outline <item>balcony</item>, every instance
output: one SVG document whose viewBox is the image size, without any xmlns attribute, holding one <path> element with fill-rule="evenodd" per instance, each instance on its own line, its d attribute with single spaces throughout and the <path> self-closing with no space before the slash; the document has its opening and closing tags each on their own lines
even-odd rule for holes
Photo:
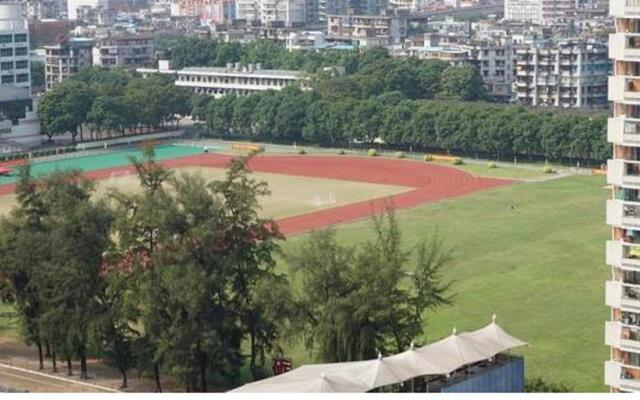
<svg viewBox="0 0 640 400">
<path fill-rule="evenodd" d="M 620 281 L 607 281 L 605 286 L 606 294 L 605 292 L 606 304 L 611 307 L 640 310 L 640 285 L 627 284 Z"/>
<path fill-rule="evenodd" d="M 640 328 L 626 325 L 620 322 L 607 321 L 605 324 L 605 343 L 606 345 L 627 351 L 635 352 L 640 351 Z"/>
<path fill-rule="evenodd" d="M 623 186 L 631 188 L 640 188 L 640 162 L 620 159 L 615 159 L 613 160 L 608 160 L 607 165 L 607 180 L 608 184 L 619 186 Z"/>
<path fill-rule="evenodd" d="M 640 18 L 640 1 L 636 0 L 609 0 L 609 11 L 610 15 L 615 17 L 622 18 Z"/>
<path fill-rule="evenodd" d="M 629 77 L 625 76 L 610 76 L 608 79 L 608 92 L 609 100 L 616 102 L 622 102 L 630 104 L 640 104 L 640 78 Z"/>
<path fill-rule="evenodd" d="M 605 385 L 626 391 L 640 391 L 640 379 L 633 376 L 638 376 L 638 369 L 630 366 L 627 366 L 617 361 L 605 361 Z"/>
<path fill-rule="evenodd" d="M 619 145 L 628 146 L 640 146 L 640 119 L 628 118 L 621 116 L 622 117 L 608 118 L 608 127 L 607 131 L 608 137 L 608 141 Z"/>
<path fill-rule="evenodd" d="M 609 35 L 609 57 L 620 60 L 636 61 L 640 59 L 640 33 L 617 33 Z"/>
<path fill-rule="evenodd" d="M 615 267 L 630 270 L 640 271 L 640 246 L 631 245 L 618 241 L 611 240 L 606 242 L 606 264 Z"/>
<path fill-rule="evenodd" d="M 607 207 L 606 220 L 608 225 L 610 225 L 625 228 L 640 229 L 640 203 L 626 202 L 619 200 L 612 199 L 607 201 Z"/>
</svg>

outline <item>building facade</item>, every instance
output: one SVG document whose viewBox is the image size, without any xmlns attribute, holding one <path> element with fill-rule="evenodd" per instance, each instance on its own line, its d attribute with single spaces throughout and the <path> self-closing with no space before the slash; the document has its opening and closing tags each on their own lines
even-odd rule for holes
<svg viewBox="0 0 640 400">
<path fill-rule="evenodd" d="M 149 35 L 124 35 L 120 36 L 108 36 L 97 40 L 93 48 L 93 65 L 107 67 L 138 67 L 147 66 L 153 63 L 154 52 L 153 37 Z"/>
<path fill-rule="evenodd" d="M 176 70 L 171 69 L 169 60 L 160 60 L 158 69 L 146 68 L 137 69 L 144 77 L 156 73 L 167 74 L 175 77 L 175 85 L 190 88 L 196 93 L 210 95 L 218 98 L 228 94 L 233 94 L 241 96 L 260 91 L 273 90 L 279 91 L 290 85 L 299 84 L 302 89 L 308 89 L 307 78 L 300 71 L 280 70 L 270 70 L 262 69 L 260 64 L 243 66 L 239 63 L 229 64 L 225 67 L 193 67 Z"/>
<path fill-rule="evenodd" d="M 576 14 L 576 10 L 577 0 L 541 0 L 542 16 L 543 23 L 544 22 L 565 21 L 573 19 Z"/>
<path fill-rule="evenodd" d="M 515 87 L 517 99 L 520 104 L 531 106 L 583 107 L 607 107 L 607 78 L 611 68 L 606 44 L 598 41 L 577 39 L 550 43 L 532 43 L 516 50 L 516 74 Z"/>
<path fill-rule="evenodd" d="M 30 89 L 31 85 L 29 47 L 29 32 L 27 19 L 24 17 L 22 5 L 17 3 L 0 4 L 0 91 L 3 86 L 21 87 Z"/>
<path fill-rule="evenodd" d="M 401 44 L 407 33 L 407 22 L 406 18 L 391 16 L 378 15 L 374 16 L 366 15 L 330 15 L 327 19 L 327 31 L 329 39 L 351 40 L 358 43 L 362 47 L 382 45 L 394 45 Z"/>
<path fill-rule="evenodd" d="M 539 23 L 542 19 L 542 0 L 504 0 L 504 18 L 509 21 L 530 22 Z"/>
<path fill-rule="evenodd" d="M 77 9 L 81 7 L 86 6 L 94 8 L 100 7 L 104 10 L 110 10 L 110 0 L 67 0 L 67 16 L 69 20 L 78 20 L 78 14 Z"/>
<path fill-rule="evenodd" d="M 610 0 L 610 14 L 615 17 L 616 33 L 610 35 L 610 55 L 614 62 L 614 73 L 609 79 L 609 99 L 612 103 L 613 114 L 608 123 L 608 139 L 613 145 L 613 156 L 607 166 L 607 181 L 612 187 L 612 198 L 607 201 L 607 224 L 612 227 L 612 238 L 606 244 L 606 263 L 611 269 L 611 278 L 605 284 L 606 304 L 611 308 L 610 321 L 605 322 L 605 343 L 611 348 L 609 361 L 605 362 L 605 383 L 614 392 L 640 392 L 640 201 L 640 2 L 633 0 Z"/>
<path fill-rule="evenodd" d="M 45 80 L 46 90 L 49 90 L 55 86 L 78 72 L 81 68 L 91 66 L 92 64 L 92 53 L 94 42 L 92 39 L 84 38 L 70 38 L 54 45 L 44 46 L 45 52 Z"/>
<path fill-rule="evenodd" d="M 513 96 L 512 85 L 515 73 L 515 65 L 514 63 L 516 54 L 515 47 L 511 44 L 511 39 L 507 37 L 500 41 L 482 43 L 474 47 L 473 58 L 477 68 L 491 96 L 502 102 L 510 102 Z"/>
</svg>

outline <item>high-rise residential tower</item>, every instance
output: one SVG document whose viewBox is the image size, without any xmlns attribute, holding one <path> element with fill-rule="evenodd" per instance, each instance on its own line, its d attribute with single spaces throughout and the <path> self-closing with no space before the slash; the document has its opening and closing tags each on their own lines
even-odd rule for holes
<svg viewBox="0 0 640 400">
<path fill-rule="evenodd" d="M 12 86 L 26 88 L 31 88 L 30 72 L 29 43 L 28 23 L 23 13 L 23 5 L 18 3 L 0 3 L 0 91 L 3 86 Z"/>
<path fill-rule="evenodd" d="M 615 19 L 616 33 L 610 36 L 609 53 L 614 62 L 613 76 L 609 78 L 608 96 L 612 103 L 613 115 L 608 122 L 608 139 L 613 145 L 613 159 L 608 161 L 607 181 L 612 188 L 612 197 L 607 203 L 607 222 L 612 228 L 612 238 L 606 245 L 606 262 L 611 268 L 610 280 L 606 282 L 606 303 L 611 309 L 610 321 L 605 323 L 605 342 L 611 348 L 609 361 L 604 362 L 605 383 L 615 392 L 640 392 L 640 0 L 610 0 L 610 13 Z"/>
</svg>

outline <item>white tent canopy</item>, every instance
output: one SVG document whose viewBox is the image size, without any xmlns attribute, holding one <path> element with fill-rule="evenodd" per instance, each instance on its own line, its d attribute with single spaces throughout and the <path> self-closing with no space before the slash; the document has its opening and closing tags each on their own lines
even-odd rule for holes
<svg viewBox="0 0 640 400">
<path fill-rule="evenodd" d="M 321 392 L 366 392 L 382 386 L 404 382 L 420 376 L 431 375 L 446 375 L 466 365 L 492 358 L 497 354 L 528 344 L 510 335 L 495 323 L 495 314 L 492 323 L 476 331 L 457 335 L 455 331 L 448 337 L 437 342 L 418 348 L 412 348 L 402 353 L 387 357 L 380 356 L 373 360 L 339 363 L 305 365 L 284 374 L 251 383 L 232 390 L 232 392 L 255 392 L 259 393 L 276 392 L 286 393 Z"/>
</svg>

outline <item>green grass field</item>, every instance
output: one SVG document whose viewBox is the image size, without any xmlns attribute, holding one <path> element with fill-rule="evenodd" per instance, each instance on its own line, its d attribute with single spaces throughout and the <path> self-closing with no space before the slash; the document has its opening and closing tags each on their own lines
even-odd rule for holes
<svg viewBox="0 0 640 400">
<path fill-rule="evenodd" d="M 564 382 L 577 391 L 603 391 L 603 361 L 609 356 L 603 340 L 604 322 L 609 316 L 604 303 L 604 282 L 609 272 L 604 265 L 604 243 L 608 235 L 608 229 L 604 222 L 604 206 L 608 193 L 603 188 L 605 181 L 604 177 L 575 176 L 539 183 L 524 183 L 398 212 L 406 244 L 411 245 L 437 230 L 448 246 L 454 248 L 455 260 L 446 273 L 446 277 L 455 281 L 453 289 L 456 294 L 453 306 L 441 309 L 428 315 L 424 336 L 418 341 L 422 344 L 447 336 L 455 326 L 459 331 L 477 329 L 488 323 L 493 312 L 497 313 L 499 324 L 516 336 L 530 343 L 530 347 L 524 350 L 527 377 L 539 376 L 554 382 Z M 338 231 L 344 241 L 353 243 L 371 236 L 370 221 L 339 226 Z M 307 352 L 299 348 L 289 352 L 297 366 L 312 360 Z M 289 239 L 284 246 L 285 251 L 306 237 L 301 235 Z"/>
<path fill-rule="evenodd" d="M 501 165 L 496 168 L 489 168 L 487 163 L 480 164 L 476 163 L 467 163 L 460 165 L 452 165 L 451 162 L 438 161 L 434 162 L 441 165 L 445 165 L 460 169 L 477 176 L 515 179 L 522 180 L 540 178 L 548 175 L 543 172 L 543 168 L 541 165 L 539 168 L 531 167 L 509 166 L 505 166 Z"/>
<path fill-rule="evenodd" d="M 453 288 L 456 294 L 453 306 L 428 314 L 424 337 L 417 339 L 421 345 L 448 335 L 454 326 L 460 331 L 477 329 L 489 322 L 492 312 L 496 312 L 501 325 L 516 336 L 530 343 L 530 347 L 524 350 L 527 374 L 570 385 L 576 391 L 603 391 L 603 362 L 609 354 L 603 339 L 604 321 L 610 316 L 604 304 L 604 282 L 610 272 L 604 265 L 604 244 L 609 231 L 604 221 L 606 191 L 604 177 L 573 176 L 545 182 L 517 184 L 397 212 L 406 244 L 411 245 L 437 230 L 448 246 L 454 248 L 456 258 L 445 275 L 456 282 Z M 329 180 L 302 178 L 271 174 L 255 174 L 270 183 L 273 197 L 263 202 L 265 215 L 277 217 L 313 211 L 312 197 L 317 193 L 336 192 L 337 205 L 404 191 L 402 187 L 347 183 Z M 459 167 L 477 175 L 511 178 L 532 178 L 543 175 L 538 171 L 515 167 L 490 169 L 480 164 L 467 164 Z M 345 242 L 357 243 L 372 234 L 369 220 L 339 226 L 338 231 Z M 288 349 L 285 354 L 293 356 L 295 367 L 313 360 L 299 345 Z M 8 321 L 0 315 L 0 336 L 15 336 L 15 327 L 7 326 Z M 223 170 L 198 168 L 209 179 L 222 177 Z M 289 238 L 282 246 L 285 251 L 307 236 L 303 235 Z M 116 178 L 111 184 L 136 186 L 132 178 Z M 0 209 L 10 207 L 11 195 L 0 199 Z M 278 269 L 285 271 L 287 266 L 280 262 Z M 8 307 L 0 305 L 0 313 L 8 311 Z M 110 185 L 106 180 L 102 187 Z"/>
</svg>

